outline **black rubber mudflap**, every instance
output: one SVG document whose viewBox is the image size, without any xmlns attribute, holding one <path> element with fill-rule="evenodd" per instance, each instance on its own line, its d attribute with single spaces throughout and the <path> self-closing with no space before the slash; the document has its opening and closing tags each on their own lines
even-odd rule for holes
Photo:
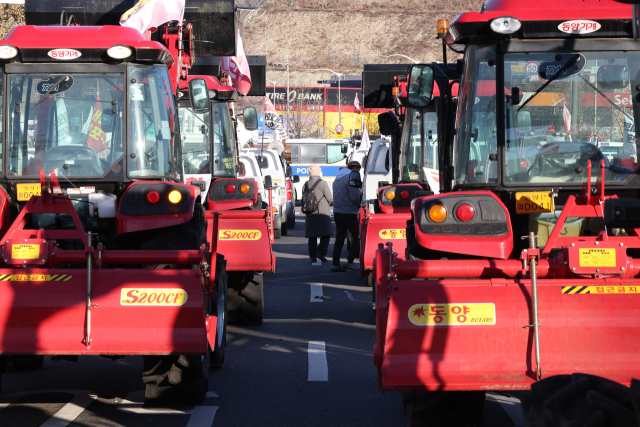
<svg viewBox="0 0 640 427">
<path fill-rule="evenodd" d="M 640 427 L 640 382 L 633 380 L 630 388 L 616 382 L 604 378 L 586 374 L 576 373 L 572 375 L 560 375 L 547 378 L 532 384 L 530 392 L 523 393 L 521 399 L 522 403 L 524 427 Z"/>
</svg>

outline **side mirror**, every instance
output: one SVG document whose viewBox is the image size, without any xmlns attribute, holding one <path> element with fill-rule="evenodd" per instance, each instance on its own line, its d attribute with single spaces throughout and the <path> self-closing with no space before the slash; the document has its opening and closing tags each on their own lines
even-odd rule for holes
<svg viewBox="0 0 640 427">
<path fill-rule="evenodd" d="M 293 175 L 291 179 L 292 183 L 299 183 L 300 181 L 300 177 L 297 175 Z"/>
<path fill-rule="evenodd" d="M 243 111 L 243 116 L 245 129 L 249 131 L 253 131 L 258 129 L 258 119 L 256 109 L 253 107 L 246 107 Z"/>
<path fill-rule="evenodd" d="M 286 169 L 286 175 L 287 177 L 291 177 L 293 175 L 291 166 L 287 164 Z"/>
<path fill-rule="evenodd" d="M 341 149 L 341 153 L 346 154 L 348 151 L 348 145 L 344 144 L 345 145 L 342 145 Z"/>
<path fill-rule="evenodd" d="M 519 111 L 517 117 L 517 124 L 520 134 L 527 134 L 531 132 L 531 115 L 529 111 Z"/>
<path fill-rule="evenodd" d="M 409 68 L 409 78 L 407 100 L 410 107 L 417 108 L 422 108 L 427 107 L 430 103 L 432 98 L 434 81 L 434 73 L 432 68 L 430 65 L 420 64 L 415 64 Z"/>
<path fill-rule="evenodd" d="M 189 92 L 189 96 L 191 107 L 194 113 L 202 114 L 209 112 L 209 105 L 208 88 L 205 80 L 198 78 L 190 81 L 188 85 Z"/>
<path fill-rule="evenodd" d="M 629 84 L 629 71 L 627 67 L 623 65 L 610 65 L 603 65 L 598 68 L 597 75 L 597 86 L 602 89 L 621 89 L 626 88 Z"/>
<path fill-rule="evenodd" d="M 352 171 L 349 176 L 349 187 L 358 188 L 362 188 L 362 181 L 360 176 L 360 172 Z"/>
<path fill-rule="evenodd" d="M 246 171 L 244 163 L 240 162 L 238 165 L 238 176 L 241 177 L 246 175 Z"/>
<path fill-rule="evenodd" d="M 264 185 L 265 189 L 271 188 L 273 187 L 272 180 L 271 176 L 269 175 L 268 175 L 264 177 Z"/>
</svg>

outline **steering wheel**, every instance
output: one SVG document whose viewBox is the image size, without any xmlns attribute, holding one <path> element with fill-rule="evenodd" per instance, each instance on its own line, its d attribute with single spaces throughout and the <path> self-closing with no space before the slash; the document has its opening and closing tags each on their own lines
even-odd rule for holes
<svg viewBox="0 0 640 427">
<path fill-rule="evenodd" d="M 46 170 L 63 168 L 65 164 L 71 170 L 62 173 L 67 176 L 101 176 L 103 173 L 103 168 L 100 160 L 95 151 L 88 147 L 83 145 L 67 145 L 54 147 L 47 150 L 44 156 L 43 163 L 45 171 Z M 74 173 L 73 169 L 77 170 L 79 173 Z"/>
</svg>

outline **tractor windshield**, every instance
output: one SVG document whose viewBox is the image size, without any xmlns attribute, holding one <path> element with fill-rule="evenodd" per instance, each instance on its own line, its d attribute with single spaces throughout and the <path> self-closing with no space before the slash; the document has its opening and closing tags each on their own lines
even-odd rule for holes
<svg viewBox="0 0 640 427">
<path fill-rule="evenodd" d="M 227 103 L 213 103 L 212 107 L 213 123 L 213 133 L 210 129 L 211 123 L 209 114 L 195 114 L 190 106 L 180 106 L 179 113 L 182 127 L 185 173 L 192 174 L 211 174 L 217 177 L 230 176 L 235 176 L 235 166 L 236 162 L 234 154 L 235 140 L 229 109 Z M 213 163 L 210 161 L 213 153 Z"/>
<path fill-rule="evenodd" d="M 157 176 L 181 179 L 181 144 L 175 139 L 178 134 L 174 124 L 176 119 L 174 99 L 166 67 L 154 66 L 142 66 L 136 65 L 129 68 L 129 175 L 133 177 L 144 177 Z"/>
<path fill-rule="evenodd" d="M 58 175 L 92 177 L 102 176 L 123 156 L 122 127 L 123 104 L 122 100 L 123 74 L 95 74 L 13 74 L 9 76 L 9 101 L 11 113 L 8 123 L 8 174 L 15 176 L 38 176 L 42 168 L 49 174 L 52 168 Z"/>
<path fill-rule="evenodd" d="M 438 148 L 437 125 L 437 114 L 434 107 L 429 107 L 421 111 L 417 109 L 407 108 L 404 129 L 402 136 L 401 149 L 401 169 L 403 181 L 424 181 L 426 176 L 433 170 L 438 170 Z M 425 146 L 422 147 L 421 131 L 424 135 Z"/>
<path fill-rule="evenodd" d="M 574 52 L 506 53 L 502 65 L 496 63 L 496 45 L 471 45 L 467 51 L 466 68 L 458 113 L 459 135 L 454 149 L 457 184 L 489 184 L 498 182 L 498 165 L 504 165 L 504 185 L 539 184 L 581 184 L 584 180 L 584 171 L 589 160 L 595 165 L 604 160 L 607 170 L 605 175 L 608 182 L 625 182 L 638 167 L 635 130 L 634 96 L 636 75 L 640 75 L 640 52 Z M 504 87 L 496 90 L 496 67 L 503 67 Z M 495 93 L 503 93 L 504 114 L 498 115 L 499 103 Z M 500 120 L 504 120 L 502 134 L 498 131 Z M 599 168 L 594 168 L 591 179 L 595 179 Z M 503 143 L 504 154 L 500 154 Z"/>
</svg>

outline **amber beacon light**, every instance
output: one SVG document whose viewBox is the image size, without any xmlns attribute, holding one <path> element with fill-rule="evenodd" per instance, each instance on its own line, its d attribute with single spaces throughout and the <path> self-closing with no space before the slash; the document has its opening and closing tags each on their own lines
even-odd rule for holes
<svg viewBox="0 0 640 427">
<path fill-rule="evenodd" d="M 441 19 L 437 21 L 438 38 L 444 38 L 449 29 L 450 25 L 449 20 L 447 19 Z"/>
</svg>

